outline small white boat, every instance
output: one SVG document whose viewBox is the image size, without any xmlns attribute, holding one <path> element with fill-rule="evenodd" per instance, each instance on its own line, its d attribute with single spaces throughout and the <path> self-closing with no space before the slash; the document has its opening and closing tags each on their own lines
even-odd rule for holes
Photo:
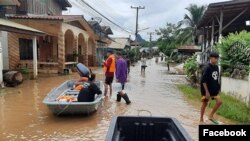
<svg viewBox="0 0 250 141">
<path fill-rule="evenodd" d="M 98 95 L 93 102 L 78 102 L 77 99 L 79 93 L 80 92 L 76 90 L 72 90 L 75 83 L 75 80 L 69 80 L 65 82 L 58 87 L 54 89 L 44 98 L 43 103 L 48 106 L 49 109 L 56 115 L 65 115 L 84 114 L 89 114 L 95 112 L 101 104 L 103 100 L 103 95 Z M 66 96 L 70 97 L 76 100 L 64 101 L 58 100 L 59 97 L 64 97 L 62 96 Z M 101 83 L 100 81 L 96 81 L 96 84 L 99 86 L 97 87 L 101 87 Z"/>
</svg>

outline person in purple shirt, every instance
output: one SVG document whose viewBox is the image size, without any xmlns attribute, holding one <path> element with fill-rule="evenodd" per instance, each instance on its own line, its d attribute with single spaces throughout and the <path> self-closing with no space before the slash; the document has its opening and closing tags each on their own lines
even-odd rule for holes
<svg viewBox="0 0 250 141">
<path fill-rule="evenodd" d="M 117 97 L 117 101 L 120 102 L 122 97 L 126 102 L 126 104 L 130 104 L 132 102 L 129 99 L 128 95 L 124 92 L 125 84 L 127 81 L 127 63 L 126 61 L 122 56 L 120 52 L 115 53 L 117 54 L 116 70 L 116 79 L 120 84 L 121 82 L 122 87 L 122 90 L 118 92 Z"/>
</svg>

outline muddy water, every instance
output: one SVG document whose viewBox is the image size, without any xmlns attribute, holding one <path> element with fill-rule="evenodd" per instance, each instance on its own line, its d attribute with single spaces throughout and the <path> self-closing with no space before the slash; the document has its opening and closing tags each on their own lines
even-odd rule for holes
<svg viewBox="0 0 250 141">
<path fill-rule="evenodd" d="M 51 77 L 41 77 L 37 80 L 31 81 L 26 81 L 20 86 L 16 88 L 8 88 L 0 90 L 0 141 L 32 140 L 36 141 L 59 140 L 67 140 L 72 141 L 76 140 L 93 141 L 104 140 L 110 123 L 111 117 L 115 115 L 137 115 L 137 110 L 147 110 L 151 112 L 153 116 L 169 116 L 177 118 L 195 141 L 198 137 L 198 120 L 199 114 L 197 110 L 187 103 L 181 94 L 177 90 L 175 84 L 184 83 L 185 81 L 184 76 L 178 76 L 168 75 L 166 72 L 166 68 L 161 64 L 155 64 L 152 59 L 148 64 L 145 75 L 140 75 L 140 66 L 131 67 L 131 72 L 128 85 L 127 85 L 126 89 L 132 102 L 131 106 L 127 106 L 123 103 L 115 103 L 115 95 L 111 98 L 106 98 L 103 103 L 102 107 L 93 115 L 86 117 L 77 116 L 61 117 L 57 117 L 52 114 L 42 102 L 43 99 L 51 89 L 57 86 L 66 80 L 77 78 L 77 76 L 75 75 Z M 100 69 L 96 71 L 99 79 L 103 79 L 101 71 Z M 148 113 L 140 113 L 143 115 L 148 115 Z M 114 85 L 115 88 L 118 85 Z"/>
</svg>

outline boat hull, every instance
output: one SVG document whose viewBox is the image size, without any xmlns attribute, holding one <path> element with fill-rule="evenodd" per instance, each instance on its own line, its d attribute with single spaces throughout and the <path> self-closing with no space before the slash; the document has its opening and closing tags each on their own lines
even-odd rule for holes
<svg viewBox="0 0 250 141">
<path fill-rule="evenodd" d="M 90 114 L 94 112 L 101 106 L 103 99 L 103 95 L 98 95 L 93 102 L 82 102 L 72 101 L 68 102 L 64 101 L 61 101 L 55 100 L 59 97 L 64 95 L 69 94 L 76 97 L 79 93 L 79 91 L 71 90 L 72 89 L 75 82 L 74 80 L 69 80 L 65 82 L 58 87 L 54 89 L 44 98 L 43 103 L 56 115 L 65 115 L 84 114 L 82 115 Z M 100 82 L 96 82 L 99 87 L 101 86 L 101 82 L 99 81 Z"/>
</svg>

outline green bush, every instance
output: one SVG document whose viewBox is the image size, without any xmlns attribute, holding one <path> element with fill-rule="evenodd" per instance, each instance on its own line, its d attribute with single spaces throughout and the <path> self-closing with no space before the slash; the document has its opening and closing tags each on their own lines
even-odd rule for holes
<svg viewBox="0 0 250 141">
<path fill-rule="evenodd" d="M 139 48 L 135 48 L 128 51 L 128 57 L 131 62 L 136 62 L 139 58 L 140 60 L 140 53 Z"/>
<path fill-rule="evenodd" d="M 198 68 L 198 65 L 196 59 L 196 55 L 193 55 L 193 56 L 186 60 L 186 61 L 184 65 L 184 69 L 188 77 L 188 78 L 193 79 L 193 77 L 197 76 L 195 75 Z"/>
<path fill-rule="evenodd" d="M 221 65 L 224 72 L 229 72 L 230 74 L 232 73 L 234 69 L 234 65 L 240 65 L 247 66 L 249 65 L 250 51 L 250 33 L 246 31 L 243 31 L 239 33 L 231 33 L 226 37 L 222 39 L 221 43 L 216 44 L 216 49 L 219 50 L 219 51 L 221 55 Z M 238 42 L 240 44 L 241 44 L 245 47 L 241 48 L 237 47 L 236 48 L 232 48 L 233 45 Z M 247 67 L 246 70 L 247 71 L 248 71 Z"/>
<path fill-rule="evenodd" d="M 29 69 L 24 67 L 19 70 L 22 74 L 29 74 Z"/>
<path fill-rule="evenodd" d="M 230 77 L 230 73 L 229 72 L 225 72 L 224 71 L 223 76 L 228 77 Z"/>
</svg>

